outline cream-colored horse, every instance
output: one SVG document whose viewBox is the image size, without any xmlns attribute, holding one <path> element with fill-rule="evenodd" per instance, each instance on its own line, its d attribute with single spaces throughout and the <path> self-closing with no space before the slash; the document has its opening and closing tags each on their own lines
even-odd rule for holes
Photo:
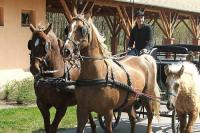
<svg viewBox="0 0 200 133">
<path fill-rule="evenodd" d="M 93 111 L 105 117 L 105 121 L 106 129 L 105 128 L 106 133 L 112 133 L 112 124 L 113 110 L 119 109 L 127 112 L 131 123 L 131 133 L 135 133 L 135 112 L 133 108 L 133 104 L 139 94 L 143 93 L 155 97 L 160 97 L 159 89 L 156 82 L 157 68 L 155 60 L 149 55 L 145 55 L 138 57 L 134 57 L 130 56 L 118 62 L 112 60 L 106 49 L 106 47 L 103 43 L 104 39 L 94 25 L 90 17 L 86 17 L 79 15 L 74 18 L 72 22 L 68 28 L 68 38 L 65 44 L 66 49 L 65 51 L 73 53 L 75 51 L 80 52 L 81 64 L 81 68 L 80 77 L 78 78 L 77 85 L 75 91 L 76 96 L 77 100 L 77 116 L 78 122 L 77 133 L 82 133 L 88 118 L 88 113 Z M 156 101 L 151 100 L 145 97 L 141 98 L 143 104 L 146 108 L 148 116 L 148 126 L 147 133 L 153 132 L 151 125 L 153 117 L 153 114 L 159 114 L 159 107 L 160 103 Z"/>
<path fill-rule="evenodd" d="M 174 64 L 167 66 L 165 66 L 165 73 L 167 77 L 166 79 L 166 83 L 169 90 L 169 98 L 167 106 L 169 110 L 175 108 L 177 112 L 178 117 L 180 121 L 180 132 L 183 133 L 192 133 L 192 128 L 195 122 L 199 115 L 200 107 L 200 88 L 199 84 L 200 80 L 200 76 L 198 71 L 195 65 L 189 62 L 183 62 L 183 64 Z M 186 118 L 188 114 L 189 115 L 189 119 L 186 123 Z"/>
</svg>

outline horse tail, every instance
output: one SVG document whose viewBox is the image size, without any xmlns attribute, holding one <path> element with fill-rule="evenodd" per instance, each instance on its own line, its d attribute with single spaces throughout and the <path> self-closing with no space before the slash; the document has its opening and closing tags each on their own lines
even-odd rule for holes
<svg viewBox="0 0 200 133">
<path fill-rule="evenodd" d="M 152 68 L 154 75 L 154 87 L 152 91 L 153 92 L 150 92 L 153 98 L 151 102 L 151 106 L 153 110 L 154 115 L 157 117 L 157 118 L 159 122 L 160 116 L 160 98 L 159 100 L 160 96 L 160 89 L 157 82 L 157 65 L 155 60 L 152 56 L 148 55 L 144 55 L 144 58 L 148 61 Z"/>
</svg>

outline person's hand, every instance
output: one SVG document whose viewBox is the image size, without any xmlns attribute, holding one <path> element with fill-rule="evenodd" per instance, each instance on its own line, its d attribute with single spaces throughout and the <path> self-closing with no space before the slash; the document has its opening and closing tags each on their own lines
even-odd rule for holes
<svg viewBox="0 0 200 133">
<path fill-rule="evenodd" d="M 131 49 L 133 48 L 129 47 L 128 46 L 127 51 L 131 51 Z"/>
<path fill-rule="evenodd" d="M 142 49 L 140 52 L 140 53 L 145 54 L 149 51 L 146 49 Z"/>
</svg>

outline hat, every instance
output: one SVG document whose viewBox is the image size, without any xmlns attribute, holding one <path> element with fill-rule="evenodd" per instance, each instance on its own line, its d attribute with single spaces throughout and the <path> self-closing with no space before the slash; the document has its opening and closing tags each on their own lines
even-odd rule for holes
<svg viewBox="0 0 200 133">
<path fill-rule="evenodd" d="M 135 13 L 135 17 L 140 16 L 144 16 L 144 12 L 140 10 L 139 10 Z"/>
</svg>

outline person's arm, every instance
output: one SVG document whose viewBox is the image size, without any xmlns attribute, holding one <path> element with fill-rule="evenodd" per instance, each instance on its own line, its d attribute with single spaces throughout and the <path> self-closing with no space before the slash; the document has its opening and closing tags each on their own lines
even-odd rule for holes
<svg viewBox="0 0 200 133">
<path fill-rule="evenodd" d="M 149 24 L 146 28 L 146 34 L 147 32 L 146 37 L 146 44 L 145 49 L 150 50 L 153 46 L 153 33 L 152 29 L 150 25 Z"/>
<path fill-rule="evenodd" d="M 128 49 L 132 49 L 134 45 L 135 40 L 134 35 L 134 30 L 135 29 L 131 30 L 130 36 L 128 44 Z"/>
</svg>

